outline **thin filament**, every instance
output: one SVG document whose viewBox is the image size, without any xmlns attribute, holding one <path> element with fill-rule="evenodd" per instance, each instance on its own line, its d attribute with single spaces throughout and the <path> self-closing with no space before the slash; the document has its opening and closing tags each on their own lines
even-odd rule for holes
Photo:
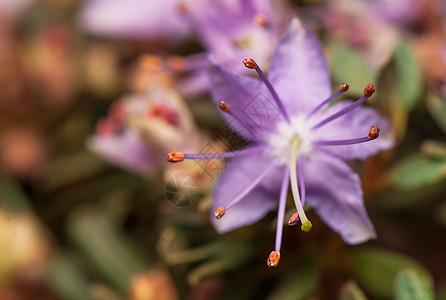
<svg viewBox="0 0 446 300">
<path fill-rule="evenodd" d="M 184 154 L 184 159 L 208 159 L 227 158 L 235 158 L 241 155 L 247 154 L 248 153 L 257 152 L 265 149 L 267 147 L 264 145 L 259 145 L 257 146 L 251 146 L 241 150 L 237 150 L 233 151 L 219 153 L 201 154 Z"/>
<path fill-rule="evenodd" d="M 265 84 L 273 97 L 273 98 L 278 106 L 282 114 L 285 118 L 288 123 L 290 123 L 290 119 L 286 110 L 283 104 L 274 88 L 261 69 L 258 65 L 259 64 L 255 63 L 255 69 L 257 73 L 261 79 Z"/>
<path fill-rule="evenodd" d="M 374 140 L 374 138 L 370 138 L 367 136 L 368 137 L 356 138 L 352 139 L 336 140 L 324 140 L 314 141 L 313 143 L 314 145 L 323 146 L 339 146 L 346 145 L 357 144 L 367 142 Z"/>
<path fill-rule="evenodd" d="M 328 117 L 312 127 L 312 131 L 313 130 L 317 129 L 338 118 L 350 112 L 359 106 L 363 103 L 369 98 L 365 96 L 362 96 L 362 97 L 350 105 L 346 107 L 340 111 Z"/>
<path fill-rule="evenodd" d="M 311 117 L 312 116 L 326 105 L 339 96 L 344 92 L 340 90 L 338 90 L 328 98 L 321 103 L 315 108 L 307 115 L 307 119 Z"/>
<path fill-rule="evenodd" d="M 276 236 L 275 247 L 275 251 L 279 251 L 280 253 L 282 238 L 283 226 L 285 211 L 287 197 L 289 184 L 289 166 L 284 167 L 284 174 L 282 180 L 281 190 L 280 194 L 278 212 L 277 221 Z"/>
</svg>

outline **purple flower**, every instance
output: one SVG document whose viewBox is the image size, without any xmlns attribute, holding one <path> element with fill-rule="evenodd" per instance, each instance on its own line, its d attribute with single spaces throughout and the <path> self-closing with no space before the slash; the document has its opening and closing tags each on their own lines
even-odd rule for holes
<svg viewBox="0 0 446 300">
<path fill-rule="evenodd" d="M 182 0 L 182 14 L 184 23 L 188 25 L 201 43 L 205 52 L 196 54 L 184 58 L 179 71 L 173 64 L 169 63 L 169 58 L 164 65 L 165 69 L 175 72 L 177 71 L 186 72 L 187 76 L 177 85 L 182 94 L 192 97 L 209 91 L 209 84 L 207 68 L 209 67 L 208 55 L 212 54 L 226 69 L 239 74 L 246 74 L 248 70 L 239 64 L 241 60 L 249 55 L 256 57 L 260 64 L 267 68 L 273 52 L 277 44 L 283 24 L 285 14 L 283 9 L 272 7 L 271 0 L 196 0 L 190 1 Z"/>
<path fill-rule="evenodd" d="M 228 121 L 238 133 L 252 142 L 244 149 L 225 153 L 206 155 L 185 154 L 177 152 L 170 152 L 167 159 L 174 162 L 186 159 L 233 158 L 221 176 L 215 190 L 212 222 L 218 232 L 223 233 L 255 222 L 279 205 L 275 248 L 268 260 L 268 266 L 276 266 L 280 257 L 281 238 L 287 192 L 290 183 L 297 212 L 289 221 L 289 225 L 295 225 L 300 217 L 302 231 L 309 231 L 312 225 L 302 208 L 307 201 L 320 217 L 349 244 L 360 243 L 377 236 L 364 207 L 360 178 L 344 161 L 352 159 L 363 159 L 393 145 L 390 124 L 373 110 L 359 106 L 375 92 L 372 84 L 367 85 L 361 98 L 355 102 L 346 101 L 328 105 L 335 98 L 348 89 L 348 85 L 344 84 L 331 96 L 330 75 L 321 46 L 316 36 L 296 18 L 290 22 L 286 35 L 281 39 L 272 60 L 268 77 L 264 75 L 259 66 L 251 59 L 244 60 L 245 66 L 256 70 L 262 80 L 230 73 L 216 63 L 211 71 L 212 93 L 216 101 L 225 100 L 219 104 Z M 267 102 L 271 103 L 268 111 L 259 109 Z M 378 140 L 379 125 L 384 133 Z M 256 113 L 250 113 L 253 105 Z M 257 115 L 264 116 L 261 121 Z M 273 114 L 272 106 L 277 113 Z"/>
<path fill-rule="evenodd" d="M 238 63 L 248 55 L 256 57 L 260 64 L 267 66 L 273 51 L 278 41 L 282 21 L 283 13 L 272 7 L 271 0 L 229 0 L 223 1 L 195 0 L 189 4 L 185 0 L 184 18 L 189 24 L 208 53 L 215 55 L 225 67 L 233 71 L 246 73 L 244 68 Z"/>
<path fill-rule="evenodd" d="M 189 32 L 183 21 L 179 9 L 178 0 L 165 0 L 161 1 L 141 0 L 87 0 L 80 12 L 79 17 L 80 26 L 91 33 L 106 36 L 113 38 L 143 38 L 162 39 L 176 41 L 184 36 Z"/>
</svg>

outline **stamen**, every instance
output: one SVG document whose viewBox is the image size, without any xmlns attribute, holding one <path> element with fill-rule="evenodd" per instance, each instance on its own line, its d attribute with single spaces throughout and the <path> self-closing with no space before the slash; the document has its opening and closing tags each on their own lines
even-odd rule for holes
<svg viewBox="0 0 446 300">
<path fill-rule="evenodd" d="M 314 145 L 323 146 L 338 146 L 354 144 L 362 143 L 366 142 L 371 141 L 379 137 L 379 133 L 380 129 L 379 126 L 372 126 L 367 136 L 365 137 L 352 139 L 338 140 L 326 140 L 314 141 L 313 143 Z"/>
<path fill-rule="evenodd" d="M 220 101 L 219 106 L 220 110 L 221 110 L 226 113 L 228 113 L 230 110 L 230 105 L 229 105 L 224 101 Z"/>
<path fill-rule="evenodd" d="M 282 235 L 283 231 L 283 224 L 285 212 L 287 196 L 288 192 L 289 182 L 289 166 L 284 167 L 284 174 L 282 178 L 282 182 L 279 200 L 278 214 L 277 219 L 276 233 L 275 250 L 279 252 L 281 248 Z"/>
<path fill-rule="evenodd" d="M 369 83 L 364 90 L 364 96 L 368 98 L 370 98 L 373 94 L 375 92 L 375 88 L 373 83 Z"/>
<path fill-rule="evenodd" d="M 349 90 L 349 85 L 345 82 L 340 85 L 338 90 L 328 98 L 321 103 L 307 115 L 307 119 L 309 118 L 321 109 L 327 104 L 331 102 L 331 101 L 339 96 L 343 93 Z"/>
<path fill-rule="evenodd" d="M 253 19 L 254 23 L 259 25 L 265 27 L 269 24 L 269 20 L 268 19 L 265 15 L 261 13 L 257 13 L 254 17 Z"/>
<path fill-rule="evenodd" d="M 286 110 L 283 104 L 274 88 L 265 75 L 256 62 L 251 58 L 247 59 L 244 59 L 243 62 L 246 68 L 255 69 L 257 73 L 261 79 L 267 87 L 273 97 L 273 98 L 278 106 L 282 114 L 288 123 L 290 123 L 290 119 Z"/>
<path fill-rule="evenodd" d="M 184 14 L 189 12 L 189 8 L 186 2 L 187 1 L 182 0 L 177 3 L 177 9 L 179 12 Z"/>
<path fill-rule="evenodd" d="M 226 212 L 224 208 L 222 207 L 218 207 L 220 208 L 217 208 L 214 212 L 215 217 L 218 219 L 220 219 L 225 213 Z"/>
<path fill-rule="evenodd" d="M 188 69 L 188 61 L 184 57 L 178 56 L 173 56 L 169 58 L 168 59 L 168 65 L 169 69 L 180 72 L 186 72 Z"/>
<path fill-rule="evenodd" d="M 266 176 L 270 174 L 273 169 L 277 166 L 277 161 L 273 161 L 267 168 L 263 170 L 263 172 L 258 175 L 240 194 L 231 202 L 224 209 L 228 210 L 231 208 L 241 200 L 255 188 Z"/>
<path fill-rule="evenodd" d="M 219 104 L 219 106 L 220 110 L 224 112 L 229 114 L 232 117 L 238 121 L 238 123 L 243 124 L 244 124 L 240 118 L 230 110 L 230 105 L 225 102 L 226 101 L 221 100 Z M 264 128 L 261 128 L 260 125 L 255 122 L 253 123 L 255 127 L 256 128 L 250 128 L 255 131 L 259 134 L 263 131 L 268 129 Z"/>
<path fill-rule="evenodd" d="M 370 130 L 368 135 L 369 139 L 375 139 L 379 137 L 380 127 L 378 126 L 372 126 Z"/>
<path fill-rule="evenodd" d="M 141 67 L 150 71 L 158 72 L 162 70 L 163 70 L 163 60 L 161 57 L 150 54 L 145 54 L 141 56 L 139 60 L 139 64 Z"/>
<path fill-rule="evenodd" d="M 298 212 L 295 212 L 290 218 L 288 222 L 288 226 L 293 226 L 297 224 L 299 220 L 298 218 L 299 216 Z"/>
<path fill-rule="evenodd" d="M 372 96 L 375 90 L 373 83 L 369 83 L 364 90 L 364 94 L 362 97 L 352 104 L 338 112 L 323 120 L 311 128 L 313 130 L 317 129 L 330 122 L 350 112 L 359 106 Z"/>
<path fill-rule="evenodd" d="M 244 149 L 240 150 L 231 151 L 218 153 L 200 154 L 184 154 L 180 152 L 176 152 L 174 151 L 169 153 L 168 156 L 168 162 L 170 157 L 171 153 L 181 153 L 182 157 L 182 159 L 207 159 L 228 158 L 235 158 L 241 155 L 255 152 L 264 150 L 267 146 L 265 145 L 258 145 L 256 146 L 251 146 Z M 177 162 L 175 161 L 170 161 L 173 162 Z"/>
<path fill-rule="evenodd" d="M 172 151 L 173 152 L 169 152 L 167 157 L 167 161 L 170 162 L 174 163 L 178 162 L 182 162 L 184 159 L 184 154 L 180 152 Z"/>
<path fill-rule="evenodd" d="M 292 147 L 290 155 L 290 175 L 291 187 L 294 200 L 297 211 L 301 219 L 302 224 L 301 228 L 304 232 L 308 232 L 311 229 L 312 225 L 306 216 L 300 199 L 299 190 L 297 182 L 297 173 L 296 169 L 297 161 L 297 152 L 299 144 L 299 139 L 295 138 L 292 142 Z"/>
<path fill-rule="evenodd" d="M 280 252 L 278 251 L 272 251 L 269 256 L 267 260 L 267 266 L 270 267 L 277 267 L 279 263 L 280 259 Z"/>
</svg>

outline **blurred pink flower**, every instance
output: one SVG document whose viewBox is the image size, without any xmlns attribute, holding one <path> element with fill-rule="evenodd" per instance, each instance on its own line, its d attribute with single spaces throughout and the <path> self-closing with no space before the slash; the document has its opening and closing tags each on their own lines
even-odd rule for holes
<svg viewBox="0 0 446 300">
<path fill-rule="evenodd" d="M 95 134 L 88 139 L 87 146 L 94 152 L 116 166 L 141 174 L 169 166 L 165 161 L 165 153 L 174 145 L 197 151 L 198 133 L 189 110 L 176 93 L 171 90 L 162 90 L 152 91 L 145 94 L 135 94 L 124 97 L 110 106 L 108 116 L 98 121 Z"/>
<path fill-rule="evenodd" d="M 80 11 L 78 20 L 81 27 L 87 31 L 93 34 L 105 36 L 112 38 L 130 38 L 143 39 L 147 38 L 158 39 L 163 39 L 171 41 L 176 41 L 186 35 L 188 31 L 186 24 L 182 21 L 178 6 L 178 0 L 165 0 L 161 1 L 145 0 L 86 0 L 84 5 Z"/>
</svg>

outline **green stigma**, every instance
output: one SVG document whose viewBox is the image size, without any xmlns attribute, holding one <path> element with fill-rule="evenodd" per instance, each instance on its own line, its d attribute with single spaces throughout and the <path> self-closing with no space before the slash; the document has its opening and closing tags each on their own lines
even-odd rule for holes
<svg viewBox="0 0 446 300">
<path fill-rule="evenodd" d="M 301 227 L 302 231 L 306 232 L 310 231 L 311 227 L 312 229 L 312 224 L 311 222 L 307 220 L 307 221 L 304 222 Z"/>
</svg>

